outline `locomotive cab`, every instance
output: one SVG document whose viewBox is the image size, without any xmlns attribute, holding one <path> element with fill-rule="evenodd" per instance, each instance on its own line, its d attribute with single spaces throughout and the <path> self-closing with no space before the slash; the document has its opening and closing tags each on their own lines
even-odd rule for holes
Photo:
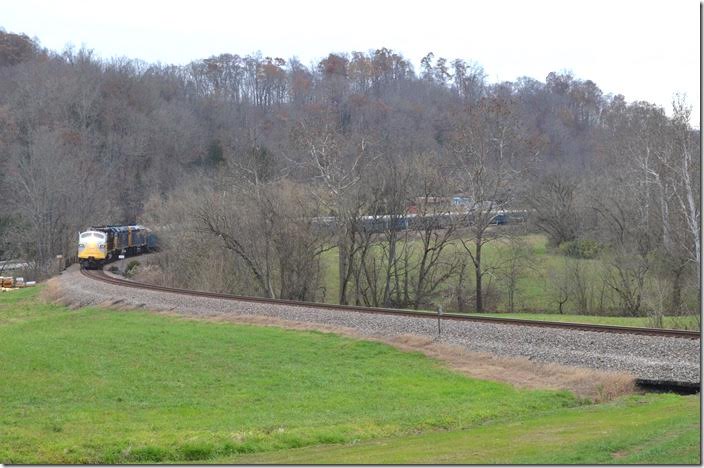
<svg viewBox="0 0 704 468">
<path fill-rule="evenodd" d="M 94 267 L 103 263 L 108 257 L 108 241 L 106 233 L 98 231 L 91 230 L 79 233 L 78 255 L 80 264 L 85 267 Z"/>
</svg>

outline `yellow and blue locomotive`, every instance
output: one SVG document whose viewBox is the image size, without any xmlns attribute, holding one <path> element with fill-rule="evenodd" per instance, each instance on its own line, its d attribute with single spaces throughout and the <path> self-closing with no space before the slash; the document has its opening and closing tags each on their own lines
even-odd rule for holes
<svg viewBox="0 0 704 468">
<path fill-rule="evenodd" d="M 156 239 L 149 229 L 139 225 L 108 225 L 104 226 L 95 226 L 79 234 L 78 253 L 80 265 L 84 268 L 97 268 L 121 255 L 133 255 L 154 250 L 156 246 Z"/>
</svg>

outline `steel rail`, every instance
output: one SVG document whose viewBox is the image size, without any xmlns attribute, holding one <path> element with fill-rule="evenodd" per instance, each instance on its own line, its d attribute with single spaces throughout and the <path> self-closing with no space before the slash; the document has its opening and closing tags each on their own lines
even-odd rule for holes
<svg viewBox="0 0 704 468">
<path fill-rule="evenodd" d="M 438 314 L 433 312 L 402 309 L 341 305 L 280 299 L 273 299 L 250 296 L 246 296 L 182 289 L 137 282 L 110 276 L 101 270 L 89 270 L 81 269 L 81 274 L 92 279 L 120 286 L 194 296 L 206 297 L 219 299 L 279 305 L 283 305 L 363 313 L 408 316 L 416 318 L 437 318 Z M 591 324 L 520 319 L 512 318 L 486 317 L 453 313 L 443 313 L 440 318 L 447 320 L 469 321 L 498 324 L 526 326 L 597 332 L 628 334 L 683 338 L 688 339 L 701 339 L 701 332 L 685 330 Z"/>
</svg>

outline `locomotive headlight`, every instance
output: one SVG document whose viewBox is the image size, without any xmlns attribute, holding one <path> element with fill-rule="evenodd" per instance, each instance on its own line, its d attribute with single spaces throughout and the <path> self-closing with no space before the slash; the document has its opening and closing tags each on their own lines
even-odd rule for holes
<svg viewBox="0 0 704 468">
<path fill-rule="evenodd" d="M 99 248 L 102 249 L 106 248 L 105 247 L 105 244 L 99 244 Z"/>
<path fill-rule="evenodd" d="M 82 243 L 77 246 L 82 249 L 83 248 L 85 248 L 85 244 L 82 244 Z"/>
</svg>

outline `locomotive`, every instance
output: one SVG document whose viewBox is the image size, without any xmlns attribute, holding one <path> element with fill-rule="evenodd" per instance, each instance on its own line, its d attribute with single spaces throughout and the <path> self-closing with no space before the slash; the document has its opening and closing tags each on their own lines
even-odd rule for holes
<svg viewBox="0 0 704 468">
<path fill-rule="evenodd" d="M 79 262 L 82 268 L 93 269 L 98 268 L 121 255 L 127 256 L 155 250 L 156 246 L 156 238 L 150 230 L 140 225 L 107 225 L 105 226 L 94 226 L 79 234 L 78 253 Z"/>
</svg>

